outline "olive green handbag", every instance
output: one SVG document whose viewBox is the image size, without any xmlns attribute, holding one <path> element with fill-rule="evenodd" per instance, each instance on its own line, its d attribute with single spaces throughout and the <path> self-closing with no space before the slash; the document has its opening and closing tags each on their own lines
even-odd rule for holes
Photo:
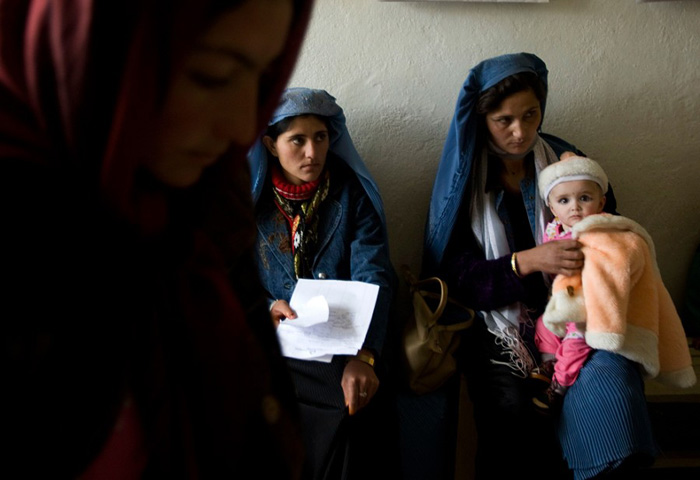
<svg viewBox="0 0 700 480">
<path fill-rule="evenodd" d="M 470 327 L 474 321 L 475 311 L 448 297 L 447 283 L 437 277 L 432 277 L 421 280 L 416 280 L 406 265 L 402 269 L 412 298 L 412 311 L 402 333 L 402 365 L 409 388 L 417 394 L 423 394 L 437 389 L 456 373 L 457 368 L 456 361 L 453 355 L 460 342 L 460 332 Z"/>
</svg>

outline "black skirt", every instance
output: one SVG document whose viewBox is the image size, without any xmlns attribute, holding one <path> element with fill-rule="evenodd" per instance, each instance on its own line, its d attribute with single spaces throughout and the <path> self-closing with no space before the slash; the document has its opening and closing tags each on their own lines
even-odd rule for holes
<svg viewBox="0 0 700 480">
<path fill-rule="evenodd" d="M 331 363 L 287 359 L 294 383 L 301 416 L 304 445 L 306 452 L 304 474 L 304 480 L 330 480 L 379 479 L 394 478 L 399 468 L 398 455 L 398 430 L 393 399 L 390 388 L 382 382 L 380 372 L 380 388 L 368 405 L 351 417 L 348 413 L 341 384 L 342 376 L 348 357 L 336 355 Z"/>
</svg>

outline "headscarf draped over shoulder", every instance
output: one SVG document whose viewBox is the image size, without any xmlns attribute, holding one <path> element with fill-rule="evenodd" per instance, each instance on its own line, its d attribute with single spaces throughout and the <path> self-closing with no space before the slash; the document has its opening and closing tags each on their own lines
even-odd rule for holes
<svg viewBox="0 0 700 480">
<path fill-rule="evenodd" d="M 540 78 L 546 87 L 548 71 L 544 62 L 534 54 L 526 53 L 504 55 L 484 60 L 471 69 L 459 93 L 453 118 L 450 125 L 438 168 L 433 188 L 425 234 L 423 266 L 430 271 L 437 269 L 442 261 L 445 250 L 449 241 L 468 182 L 475 154 L 478 119 L 475 110 L 476 104 L 481 94 L 502 80 L 517 73 L 533 72 Z M 544 118 L 545 103 L 540 107 Z"/>
<path fill-rule="evenodd" d="M 378 187 L 353 143 L 347 128 L 345 115 L 341 107 L 336 103 L 336 99 L 324 90 L 304 88 L 288 88 L 283 94 L 279 104 L 268 125 L 273 125 L 286 118 L 295 116 L 311 114 L 326 117 L 329 123 L 330 131 L 330 151 L 342 160 L 354 171 L 381 218 L 384 225 L 386 225 L 383 207 Z M 253 146 L 248 155 L 248 159 L 251 171 L 253 199 L 256 204 L 263 190 L 267 174 L 268 160 L 268 153 L 260 138 Z"/>
<path fill-rule="evenodd" d="M 3 323 L 2 374 L 10 388 L 3 398 L 2 439 L 9 440 L 4 472 L 17 467 L 23 477 L 77 478 L 95 460 L 108 439 L 125 399 L 131 394 L 148 444 L 149 476 L 168 478 L 233 476 L 249 468 L 268 478 L 295 478 L 300 468 L 293 393 L 265 306 L 254 309 L 256 278 L 251 278 L 254 223 L 245 157 L 250 145 L 233 146 L 189 189 L 175 191 L 141 174 L 142 156 L 150 154 L 155 127 L 172 79 L 197 37 L 223 12 L 254 0 L 125 0 L 116 2 L 91 0 L 0 0 L 0 158 L 3 170 L 2 211 L 8 234 L 3 236 L 3 273 L 12 280 L 4 298 L 8 318 Z M 260 81 L 257 131 L 263 130 L 292 72 L 310 16 L 313 0 L 293 0 L 294 14 L 284 50 Z"/>
</svg>

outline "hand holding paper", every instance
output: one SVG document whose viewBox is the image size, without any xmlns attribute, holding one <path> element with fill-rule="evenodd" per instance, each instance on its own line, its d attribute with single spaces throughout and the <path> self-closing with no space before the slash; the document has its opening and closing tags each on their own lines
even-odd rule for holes
<svg viewBox="0 0 700 480">
<path fill-rule="evenodd" d="M 298 318 L 281 322 L 277 330 L 278 337 L 283 355 L 287 357 L 307 360 L 330 361 L 331 355 L 355 355 L 362 347 L 373 313 L 379 289 L 376 285 L 355 281 L 299 279 L 289 304 L 297 312 Z"/>
<path fill-rule="evenodd" d="M 321 323 L 327 322 L 329 318 L 329 306 L 327 301 L 324 296 L 318 295 L 309 299 L 306 303 L 297 305 L 298 301 L 296 303 L 294 297 L 289 305 L 297 312 L 297 318 L 289 321 L 286 325 L 297 327 L 309 327 Z"/>
</svg>

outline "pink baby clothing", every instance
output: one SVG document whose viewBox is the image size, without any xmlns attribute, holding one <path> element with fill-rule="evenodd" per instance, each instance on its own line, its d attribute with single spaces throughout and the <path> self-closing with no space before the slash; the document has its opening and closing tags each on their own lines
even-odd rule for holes
<svg viewBox="0 0 700 480">
<path fill-rule="evenodd" d="M 576 379 L 580 370 L 588 357 L 591 349 L 585 341 L 585 335 L 583 331 L 579 329 L 575 323 L 571 322 L 566 325 L 567 333 L 562 339 L 547 329 L 541 318 L 537 321 L 536 330 L 535 342 L 541 353 L 553 355 L 556 359 L 553 377 L 560 385 L 568 387 L 572 385 Z"/>
<path fill-rule="evenodd" d="M 591 349 L 586 342 L 584 331 L 577 327 L 576 323 L 570 322 L 566 324 L 566 333 L 563 337 L 559 337 L 548 329 L 544 324 L 542 317 L 537 319 L 535 338 L 535 344 L 543 355 L 543 357 L 552 356 L 556 359 L 553 377 L 560 385 L 568 387 L 572 385 L 576 379 L 580 370 L 588 357 Z M 544 242 L 571 238 L 571 232 L 565 232 L 561 223 L 556 218 L 547 224 L 544 237 Z"/>
</svg>

